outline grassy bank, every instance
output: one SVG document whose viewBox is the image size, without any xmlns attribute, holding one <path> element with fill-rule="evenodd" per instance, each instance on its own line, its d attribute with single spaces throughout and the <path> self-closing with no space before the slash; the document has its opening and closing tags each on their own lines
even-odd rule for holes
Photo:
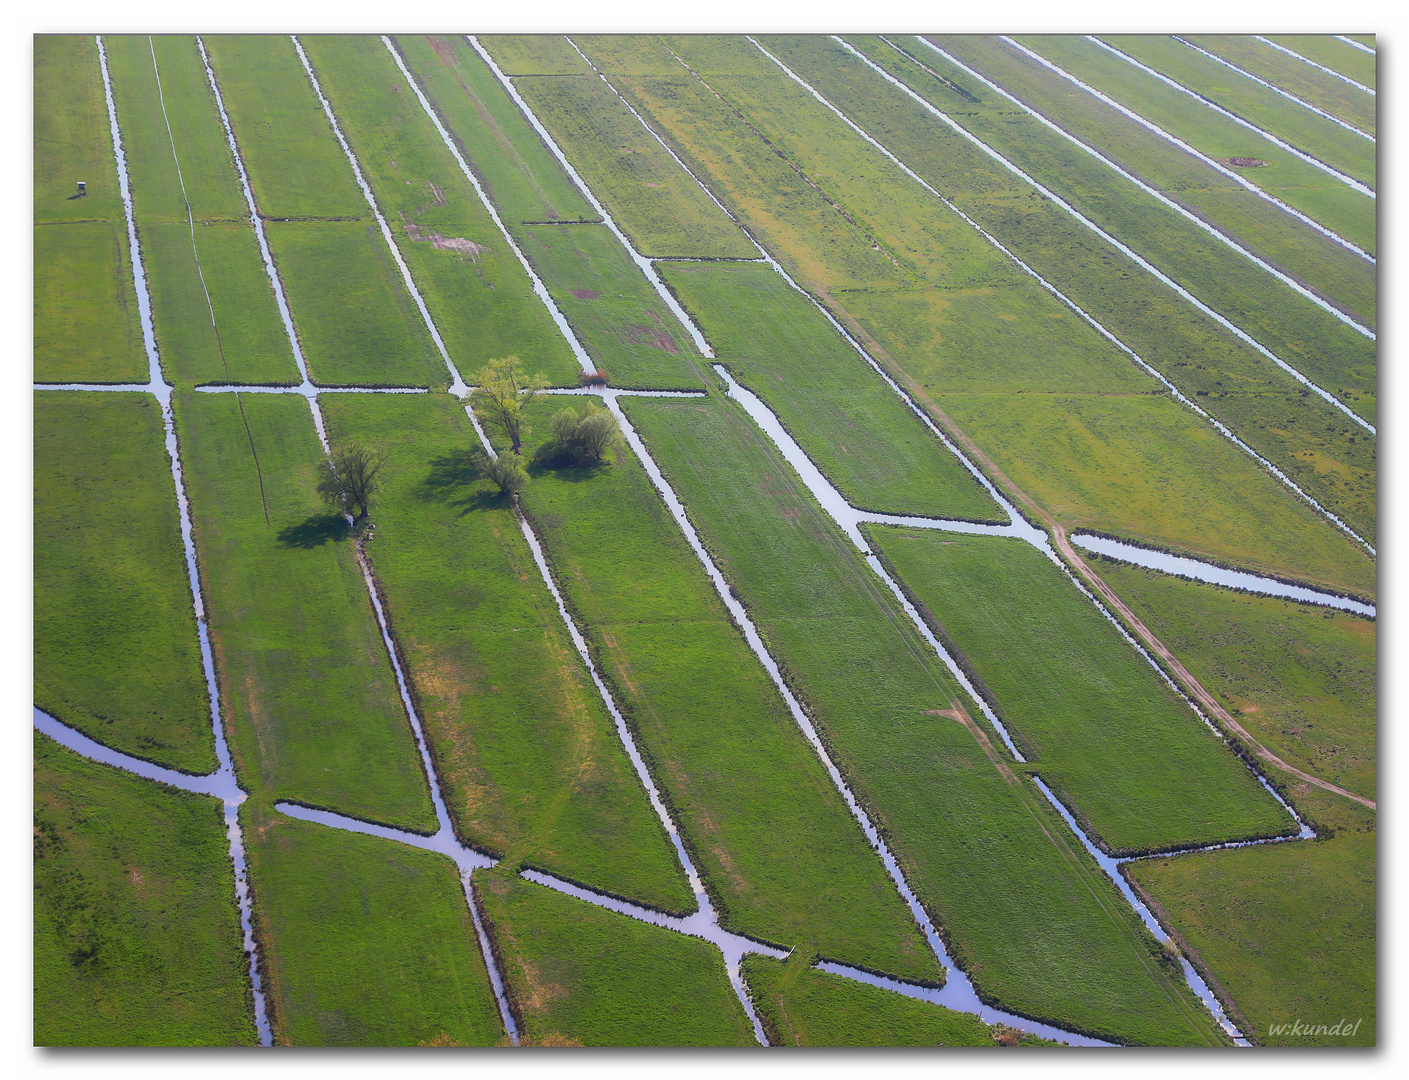
<svg viewBox="0 0 1409 1080">
<path fill-rule="evenodd" d="M 811 499 L 789 467 L 741 410 L 727 402 L 640 401 L 630 401 L 629 414 L 668 476 L 817 723 L 853 788 L 897 854 L 910 883 L 983 995 L 1010 1010 L 1124 1041 L 1176 1044 L 1220 1040 L 1178 976 L 1160 964 L 1151 938 L 1029 783 L 1012 776 L 1000 755 L 990 759 L 974 731 L 949 715 L 961 693 L 945 668 L 856 551 Z"/>
<path fill-rule="evenodd" d="M 978 680 L 1035 769 L 1110 851 L 1125 853 L 1273 835 L 1296 829 L 1290 818 L 1248 771 L 1052 562 L 1024 541 L 868 526 L 868 536 Z M 1201 793 L 1197 801 L 1187 798 L 1191 784 Z"/>
<path fill-rule="evenodd" d="M 438 1041 L 443 1045 L 493 1046 L 505 1035 L 455 864 L 444 856 L 388 841 L 287 818 L 252 805 L 246 817 L 251 879 L 267 974 L 267 989 L 277 1045 L 412 1046 Z"/>
<path fill-rule="evenodd" d="M 720 951 L 707 942 L 619 915 L 496 870 L 476 873 L 476 883 L 505 971 L 521 1028 L 521 1044 L 544 1046 L 754 1046 L 750 1023 L 729 982 Z"/>
<path fill-rule="evenodd" d="M 34 402 L 34 703 L 57 718 L 117 749 L 195 774 L 216 768 L 194 613 L 181 540 L 175 495 L 157 401 L 145 394 L 39 392 Z"/>
<path fill-rule="evenodd" d="M 144 382 L 148 365 L 141 342 L 126 234 L 96 43 L 91 36 L 36 35 L 34 39 L 34 193 L 33 286 L 34 378 L 39 381 Z M 85 179 L 88 194 L 76 198 L 76 179 Z"/>
<path fill-rule="evenodd" d="M 1098 572 L 1204 685 L 1262 742 L 1289 763 L 1372 799 L 1376 789 L 1376 623 L 1348 613 L 1231 591 L 1100 558 L 1094 562 Z"/>
<path fill-rule="evenodd" d="M 34 737 L 34 1044 L 40 1046 L 197 1046 L 252 1045 L 257 1041 L 233 879 L 220 805 L 215 799 L 180 792 L 83 759 L 36 733 Z"/>
<path fill-rule="evenodd" d="M 718 359 L 766 401 L 809 456 L 854 505 L 875 511 L 1003 522 L 1006 517 L 961 463 L 923 424 L 903 400 L 883 382 L 807 298 L 795 290 L 770 266 L 758 264 L 676 264 L 663 267 L 665 279 L 698 322 Z"/>
<path fill-rule="evenodd" d="M 1376 823 L 1374 813 L 1306 784 L 1292 789 L 1298 804 L 1316 823 L 1320 839 L 1135 862 L 1125 868 L 1205 971 L 1211 971 L 1225 1000 L 1231 999 L 1245 1032 L 1262 1044 L 1289 1046 L 1376 1045 Z M 1290 1025 L 1297 1021 L 1311 1025 L 1361 1024 L 1351 1036 L 1273 1034 L 1271 1025 Z"/>
<path fill-rule="evenodd" d="M 326 402 L 325 412 L 333 445 L 348 441 L 387 451 L 389 459 L 374 517 L 378 529 L 370 551 L 438 764 L 444 796 L 460 835 L 515 864 L 526 863 L 593 888 L 678 912 L 693 910 L 693 896 L 605 712 L 536 567 L 509 502 L 468 466 L 464 455 L 478 441 L 462 409 L 447 397 L 334 397 Z"/>
<path fill-rule="evenodd" d="M 557 383 L 575 384 L 578 365 L 540 300 L 533 295 L 530 280 L 412 92 L 383 42 L 375 36 L 309 36 L 301 39 L 327 95 L 457 368 L 468 382 L 488 359 L 513 354 L 532 359 Z"/>
<path fill-rule="evenodd" d="M 638 462 L 625 451 L 612 464 L 537 472 L 522 497 L 558 579 L 590 642 L 728 928 L 785 946 L 800 945 L 830 958 L 919 980 L 934 980 L 939 974 L 904 906 L 774 687 L 740 635 Z M 538 430 L 546 433 L 556 402 L 538 406 Z"/>
<path fill-rule="evenodd" d="M 225 718 L 244 785 L 258 797 L 293 799 L 355 816 L 432 832 L 435 822 L 422 769 L 364 584 L 342 524 L 316 496 L 317 470 L 322 457 L 304 399 L 297 396 L 249 395 L 244 401 L 247 436 L 234 394 L 178 394 L 175 404 Z"/>
<path fill-rule="evenodd" d="M 747 956 L 742 963 L 743 973 L 761 1020 L 772 1044 L 787 1046 L 863 1046 L 884 1047 L 995 1046 L 992 1029 L 975 1016 L 957 1012 L 809 967 L 811 958 L 797 953 L 786 962 L 757 955 Z"/>
<path fill-rule="evenodd" d="M 412 70 L 491 198 L 510 225 L 521 222 L 597 220 L 597 215 L 538 136 L 480 56 L 459 36 L 403 35 L 395 39 Z M 562 63 L 561 49 L 566 48 L 572 59 L 566 61 L 585 73 L 587 65 L 560 40 L 547 46 L 553 57 L 549 65 Z M 491 51 L 513 46 L 514 38 L 486 37 L 483 42 Z M 523 39 L 530 54 L 551 38 L 532 37 Z"/>
</svg>

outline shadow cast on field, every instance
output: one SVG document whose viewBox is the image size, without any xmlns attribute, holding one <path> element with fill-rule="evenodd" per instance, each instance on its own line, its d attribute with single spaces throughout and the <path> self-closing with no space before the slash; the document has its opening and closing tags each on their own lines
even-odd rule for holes
<svg viewBox="0 0 1409 1080">
<path fill-rule="evenodd" d="M 459 509 L 462 516 L 474 511 L 508 507 L 511 503 L 510 497 L 492 488 L 487 490 L 477 487 L 481 482 L 488 483 L 477 460 L 469 453 L 462 452 L 444 455 L 431 461 L 429 473 L 416 490 L 417 496 L 424 501 L 443 503 L 450 507 Z"/>
<path fill-rule="evenodd" d="M 351 530 L 345 518 L 337 514 L 315 515 L 296 525 L 289 526 L 279 532 L 277 538 L 279 543 L 286 547 L 309 549 L 331 542 L 344 541 L 350 534 Z"/>
</svg>

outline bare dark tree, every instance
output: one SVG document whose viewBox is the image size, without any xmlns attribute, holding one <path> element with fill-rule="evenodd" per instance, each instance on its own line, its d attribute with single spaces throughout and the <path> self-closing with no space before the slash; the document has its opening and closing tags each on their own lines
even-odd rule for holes
<svg viewBox="0 0 1409 1080">
<path fill-rule="evenodd" d="M 360 530 L 370 512 L 372 499 L 378 488 L 378 477 L 387 460 L 385 453 L 375 452 L 355 443 L 336 448 L 322 464 L 322 474 L 318 490 L 331 505 L 352 517 L 353 531 Z"/>
</svg>

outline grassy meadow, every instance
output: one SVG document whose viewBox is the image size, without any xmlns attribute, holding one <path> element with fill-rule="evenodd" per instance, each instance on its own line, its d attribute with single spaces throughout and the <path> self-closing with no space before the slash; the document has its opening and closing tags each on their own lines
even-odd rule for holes
<svg viewBox="0 0 1409 1080">
<path fill-rule="evenodd" d="M 940 974 L 906 908 L 767 675 L 744 641 L 637 460 L 622 450 L 609 465 L 537 470 L 522 498 L 567 600 L 578 618 L 727 928 L 787 947 L 798 945 L 834 959 L 918 981 L 937 980 Z M 556 402 L 533 405 L 545 434 Z"/>
<path fill-rule="evenodd" d="M 109 393 L 88 395 L 56 390 L 34 394 L 34 703 L 55 717 L 114 749 L 192 773 L 203 774 L 216 768 L 207 697 L 173 485 L 158 402 L 147 394 Z"/>
<path fill-rule="evenodd" d="M 1268 34 L 1268 40 L 1275 42 L 1318 64 L 1367 86 L 1372 90 L 1376 89 L 1377 67 L 1377 57 L 1359 50 L 1327 34 Z"/>
<path fill-rule="evenodd" d="M 809 967 L 812 958 L 797 952 L 785 962 L 754 954 L 744 958 L 741 968 L 770 1043 L 783 1046 L 974 1047 L 995 1045 L 992 1028 L 975 1017 Z"/>
<path fill-rule="evenodd" d="M 1373 1046 L 1376 1042 L 1376 821 L 1374 812 L 1308 785 L 1295 785 L 1291 795 L 1318 828 L 1317 840 L 1191 854 L 1129 863 L 1124 869 L 1214 984 L 1225 1001 L 1231 1000 L 1244 1031 L 1261 1044 L 1288 1046 Z M 1303 1024 L 1333 1026 L 1343 1019 L 1358 1027 L 1352 1036 L 1307 1036 L 1272 1033 L 1271 1025 Z"/>
<path fill-rule="evenodd" d="M 1040 552 L 1021 540 L 966 536 L 870 525 L 866 534 L 987 697 L 1036 771 L 1108 851 L 1123 854 L 1295 832 L 1293 821 L 1224 744 L 1220 742 L 1068 578 Z M 1196 801 L 1187 796 L 1192 784 L 1201 794 Z"/>
<path fill-rule="evenodd" d="M 383 495 L 374 507 L 375 539 L 368 547 L 438 766 L 445 800 L 460 835 L 514 865 L 527 864 L 612 894 L 683 914 L 695 907 L 692 893 L 615 733 L 613 723 L 570 640 L 553 599 L 544 586 L 510 504 L 467 463 L 467 451 L 478 442 L 463 409 L 447 397 L 338 395 L 325 403 L 325 415 L 333 444 L 355 443 L 387 452 Z"/>
<path fill-rule="evenodd" d="M 146 380 L 148 366 L 142 345 L 124 220 L 96 43 L 90 36 L 40 34 L 34 37 L 33 290 L 34 379 L 46 382 L 140 383 Z M 85 180 L 88 193 L 78 198 L 76 180 Z"/>
<path fill-rule="evenodd" d="M 1016 777 L 992 747 L 998 738 L 954 718 L 961 691 L 851 543 L 824 515 L 771 444 L 736 405 L 728 402 L 639 401 L 629 403 L 629 415 L 676 490 L 809 711 L 845 777 L 893 848 L 913 888 L 985 1000 L 1030 1017 L 1125 1041 L 1167 1043 L 1222 1042 L 1177 975 L 1160 964 L 1156 943 L 1031 785 Z"/>
<path fill-rule="evenodd" d="M 700 325 L 718 360 L 770 405 L 790 433 L 853 505 L 875 511 L 1006 523 L 1005 515 L 959 461 L 865 362 L 806 297 L 795 290 L 772 267 L 761 264 L 690 264 L 663 266 L 663 278 Z"/>
<path fill-rule="evenodd" d="M 256 1041 L 248 976 L 221 807 L 215 799 L 171 789 L 86 760 L 35 732 L 34 739 L 34 1045 L 39 1046 L 252 1046 Z"/>
<path fill-rule="evenodd" d="M 1092 561 L 1099 574 L 1202 683 L 1264 744 L 1289 763 L 1364 796 L 1376 797 L 1376 623 L 1349 613 L 1220 588 L 1097 557 Z"/>
<path fill-rule="evenodd" d="M 478 894 L 506 972 L 510 995 L 519 1022 L 521 1046 L 755 1046 L 752 1027 L 730 984 L 720 951 L 707 942 L 606 910 L 497 870 L 475 873 Z"/>
<path fill-rule="evenodd" d="M 316 495 L 317 469 L 322 457 L 305 400 L 297 395 L 248 395 L 243 399 L 245 429 L 235 394 L 178 394 L 175 405 L 225 719 L 243 784 L 259 799 L 280 798 L 431 833 L 437 828 L 423 770 L 345 525 Z"/>
<path fill-rule="evenodd" d="M 276 1046 L 337 1046 L 496 1045 L 505 1034 L 456 866 L 448 857 L 386 840 L 292 819 L 253 805 L 245 816 L 252 891 L 267 977 L 266 985 Z"/>
</svg>

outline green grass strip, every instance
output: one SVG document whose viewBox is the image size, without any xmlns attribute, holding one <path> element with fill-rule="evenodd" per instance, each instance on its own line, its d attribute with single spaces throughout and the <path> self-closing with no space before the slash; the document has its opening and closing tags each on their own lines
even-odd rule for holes
<svg viewBox="0 0 1409 1080">
<path fill-rule="evenodd" d="M 898 395 L 882 381 L 813 304 L 770 266 L 759 264 L 690 264 L 663 265 L 663 278 L 698 322 L 720 362 L 765 400 L 811 458 L 854 505 L 874 511 L 1006 523 L 1006 517 L 962 464 L 926 427 Z"/>
<path fill-rule="evenodd" d="M 481 901 L 505 967 L 510 995 L 522 1024 L 520 1046 L 756 1046 L 751 1025 L 730 984 L 720 952 L 709 943 L 594 906 L 496 870 L 475 874 Z"/>
<path fill-rule="evenodd" d="M 215 35 L 203 38 L 261 214 L 273 218 L 338 217 L 370 217 L 366 203 L 291 42 L 287 35 Z"/>
<path fill-rule="evenodd" d="M 785 962 L 755 954 L 744 957 L 741 968 L 762 1022 L 773 1046 L 860 1046 L 883 1047 L 906 1046 L 995 1046 L 993 1030 L 979 1018 L 809 967 L 812 958 L 799 952 Z"/>
<path fill-rule="evenodd" d="M 107 40 L 116 101 L 131 170 L 134 210 L 141 234 L 157 340 L 167 377 L 177 383 L 297 383 L 298 373 L 276 307 L 218 115 L 193 38 L 122 36 Z M 189 196 L 195 221 L 194 236 L 185 198 Z M 153 67 L 154 46 L 161 68 Z"/>
<path fill-rule="evenodd" d="M 532 292 L 530 281 L 378 36 L 315 36 L 301 39 L 318 77 L 454 362 L 467 382 L 490 359 L 516 354 L 543 368 L 555 384 L 576 384 L 579 366 L 542 303 Z"/>
<path fill-rule="evenodd" d="M 598 216 L 517 108 L 482 58 L 460 36 L 397 36 L 397 44 L 452 137 L 510 227 L 524 221 L 598 221 Z M 512 38 L 485 38 L 486 47 L 493 51 Z M 561 39 L 556 39 L 583 71 L 587 68 Z"/>
<path fill-rule="evenodd" d="M 1377 57 L 1357 49 L 1327 34 L 1272 34 L 1267 38 L 1289 49 L 1311 61 L 1367 86 L 1372 90 L 1376 89 Z"/>
<path fill-rule="evenodd" d="M 1178 936 L 1183 947 L 1206 972 L 1211 970 L 1224 1001 L 1231 1000 L 1244 1030 L 1261 1044 L 1287 1046 L 1374 1046 L 1376 1042 L 1376 824 L 1374 813 L 1305 784 L 1293 789 L 1299 805 L 1317 822 L 1318 840 L 1194 854 L 1130 863 L 1126 871 Z"/>
<path fill-rule="evenodd" d="M 38 706 L 105 745 L 198 775 L 216 767 L 194 612 L 182 547 L 176 500 L 158 403 L 146 394 L 43 392 L 34 394 L 34 702 Z"/>
<path fill-rule="evenodd" d="M 287 818 L 250 804 L 245 823 L 256 917 L 263 942 L 268 994 L 276 1045 L 333 1046 L 497 1045 L 505 1036 L 455 863 L 444 856 L 381 839 Z"/>
<path fill-rule="evenodd" d="M 1234 591 L 1174 577 L 1112 560 L 1096 559 L 1096 569 L 1141 619 L 1261 742 L 1285 760 L 1317 776 L 1373 799 L 1376 791 L 1376 623 L 1347 613 Z"/>
<path fill-rule="evenodd" d="M 528 864 L 602 891 L 681 913 L 694 910 L 693 894 L 618 740 L 613 724 L 568 635 L 554 601 L 543 584 L 508 500 L 477 476 L 465 455 L 478 441 L 462 409 L 449 398 L 339 395 L 325 402 L 325 416 L 333 443 L 354 442 L 389 454 L 375 511 L 376 537 L 369 549 L 436 760 L 446 802 L 460 835 L 515 865 Z"/>
<path fill-rule="evenodd" d="M 610 207 L 612 215 L 640 253 L 649 257 L 757 258 L 757 250 L 738 227 L 671 158 L 609 87 L 595 79 L 550 78 L 520 80 L 516 87 L 600 200 Z"/>
<path fill-rule="evenodd" d="M 592 75 L 591 68 L 561 35 L 538 34 L 534 35 L 480 35 L 478 39 L 483 47 L 491 54 L 504 72 L 511 77 L 522 76 Z"/>
<path fill-rule="evenodd" d="M 612 465 L 537 471 L 522 496 L 563 591 L 596 652 L 597 660 L 671 809 L 726 928 L 788 947 L 795 944 L 836 960 L 920 981 L 938 979 L 936 966 L 903 903 L 764 670 L 736 628 L 636 458 L 621 451 Z M 534 405 L 536 429 L 545 435 L 558 402 Z"/>
<path fill-rule="evenodd" d="M 315 492 L 322 455 L 304 399 L 298 396 L 248 395 L 243 405 L 251 436 L 247 439 L 235 394 L 178 394 L 174 401 L 225 718 L 243 786 L 262 799 L 282 798 L 430 833 L 437 828 L 424 775 L 360 571 L 340 517 L 330 514 Z"/>
<path fill-rule="evenodd" d="M 1221 743 L 1052 562 L 1024 541 L 869 526 L 866 533 L 976 679 L 1036 770 L 1097 839 L 1117 855 L 1295 832 L 1295 824 L 1227 746 Z"/>
<path fill-rule="evenodd" d="M 34 737 L 34 1044 L 40 1046 L 220 1046 L 257 1044 L 247 966 L 220 803 L 207 797 L 182 792 L 87 761 L 36 733 Z"/>
<path fill-rule="evenodd" d="M 892 847 L 911 885 L 984 998 L 1023 1015 L 1108 1038 L 1161 1045 L 1222 1041 L 1178 974 L 1157 961 L 1154 940 L 1028 782 L 1000 771 L 964 724 L 934 712 L 951 710 L 961 696 L 956 683 L 854 547 L 825 516 L 775 449 L 736 405 L 716 399 L 706 403 L 633 399 L 628 413 L 683 501 L 829 745 L 839 767 Z"/>
<path fill-rule="evenodd" d="M 96 44 L 92 36 L 36 35 L 34 39 L 34 189 L 33 290 L 34 376 L 38 381 L 145 382 L 148 366 L 142 347 L 126 233 Z M 87 195 L 76 197 L 79 180 L 87 184 Z"/>
</svg>

